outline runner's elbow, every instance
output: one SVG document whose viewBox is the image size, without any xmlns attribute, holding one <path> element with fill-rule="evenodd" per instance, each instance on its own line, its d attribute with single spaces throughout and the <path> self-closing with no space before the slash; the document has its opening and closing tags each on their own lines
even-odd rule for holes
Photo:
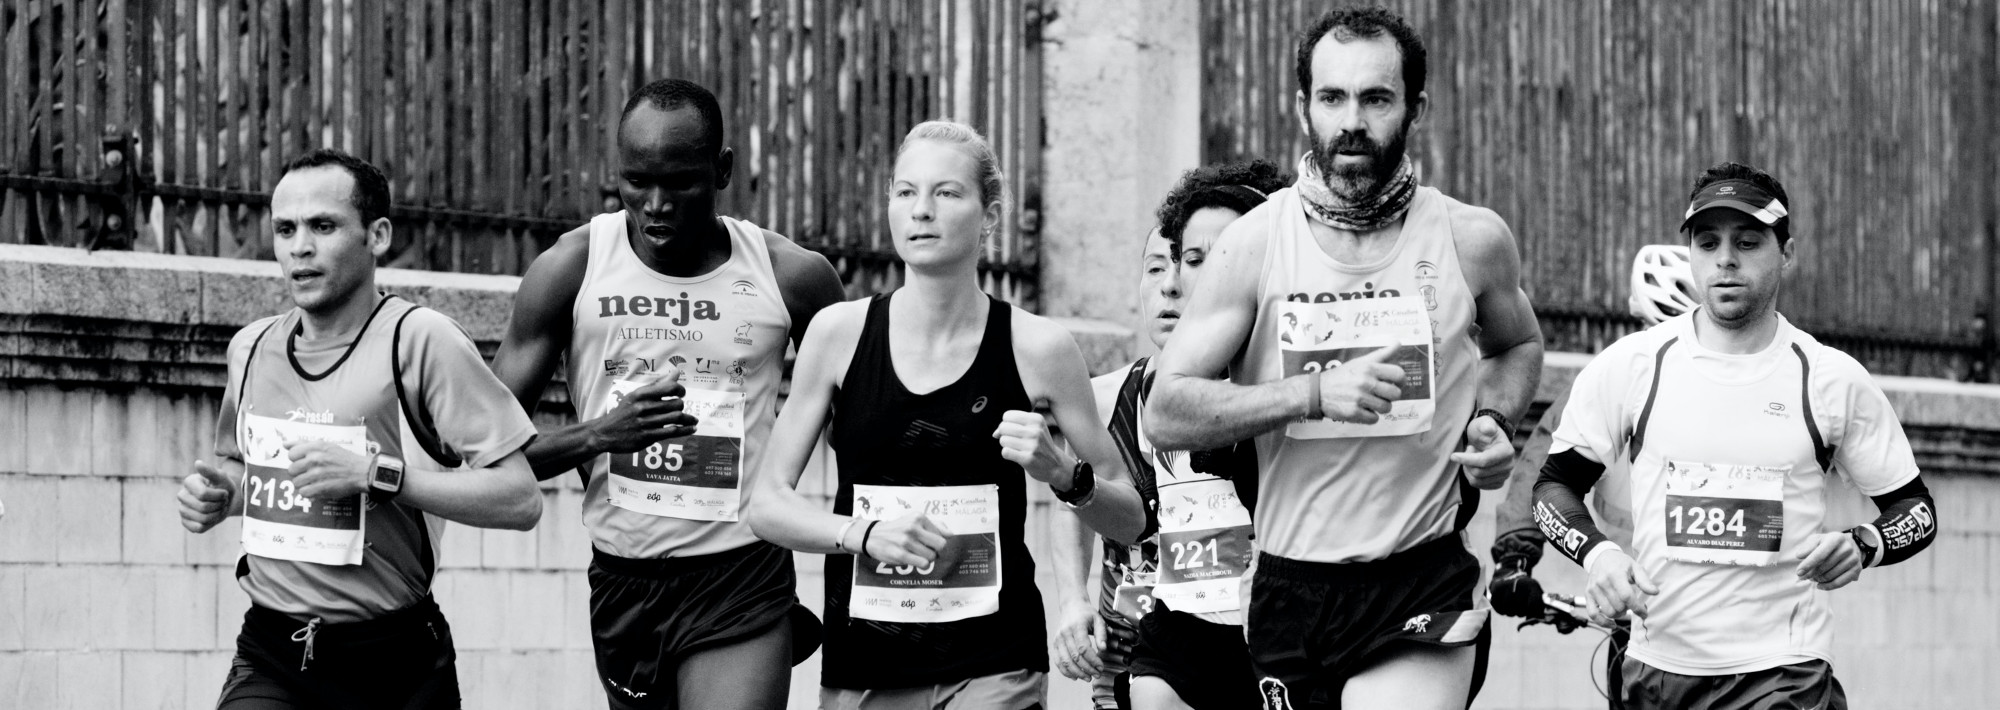
<svg viewBox="0 0 2000 710">
<path fill-rule="evenodd" d="M 531 483 L 527 483 L 525 494 L 517 493 L 512 497 L 511 503 L 503 513 L 496 527 L 503 529 L 522 531 L 530 530 L 538 524 L 542 516 L 544 502 L 539 487 Z"/>
<path fill-rule="evenodd" d="M 1177 416 L 1179 408 L 1170 406 L 1177 390 L 1164 374 L 1156 384 L 1153 393 L 1146 403 L 1143 415 L 1143 429 L 1139 433 L 1160 450 L 1177 451 L 1192 450 L 1196 448 L 1191 440 L 1195 433 Z"/>
<path fill-rule="evenodd" d="M 779 528 L 778 520 L 783 514 L 775 509 L 774 493 L 768 492 L 761 492 L 744 502 L 743 519 L 750 527 L 753 534 L 760 539 L 785 547 L 791 547 L 785 544 L 782 532 Z"/>
</svg>

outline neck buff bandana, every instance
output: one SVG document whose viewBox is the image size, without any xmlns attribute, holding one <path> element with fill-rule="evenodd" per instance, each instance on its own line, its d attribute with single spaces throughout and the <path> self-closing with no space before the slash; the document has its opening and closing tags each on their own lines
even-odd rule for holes
<svg viewBox="0 0 2000 710">
<path fill-rule="evenodd" d="M 1378 187 L 1372 195 L 1358 202 L 1350 202 L 1339 197 L 1331 190 L 1313 162 L 1309 151 L 1300 158 L 1296 186 L 1297 192 L 1307 207 L 1306 213 L 1314 220 L 1331 227 L 1354 232 L 1369 232 L 1378 230 L 1402 218 L 1407 211 L 1414 196 L 1417 183 L 1413 165 L 1406 154 L 1390 178 Z"/>
</svg>

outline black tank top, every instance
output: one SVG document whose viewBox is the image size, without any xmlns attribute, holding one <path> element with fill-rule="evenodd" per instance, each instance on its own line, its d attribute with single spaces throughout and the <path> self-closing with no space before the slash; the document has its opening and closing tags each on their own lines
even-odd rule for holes
<svg viewBox="0 0 2000 710">
<path fill-rule="evenodd" d="M 889 623 L 852 619 L 848 612 L 854 561 L 852 555 L 826 555 L 826 629 L 823 686 L 852 689 L 900 688 L 944 683 L 1017 670 L 1047 671 L 1045 620 L 1034 567 L 1023 537 L 1026 509 L 1025 474 L 1020 466 L 1003 458 L 993 433 L 1007 410 L 1033 411 L 1016 367 L 1011 340 L 1011 307 L 993 298 L 980 346 L 972 365 L 959 380 L 928 394 L 912 394 L 895 373 L 889 347 L 889 305 L 893 292 L 872 299 L 861 335 L 841 387 L 835 394 L 830 442 L 837 456 L 839 480 L 834 512 L 851 515 L 854 485 L 934 486 L 997 485 L 1000 505 L 1001 591 L 998 613 L 946 623 Z"/>
</svg>

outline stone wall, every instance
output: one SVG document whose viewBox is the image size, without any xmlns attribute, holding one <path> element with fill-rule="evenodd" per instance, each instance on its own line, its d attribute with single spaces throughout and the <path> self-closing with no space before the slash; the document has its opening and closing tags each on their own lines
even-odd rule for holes
<svg viewBox="0 0 2000 710">
<path fill-rule="evenodd" d="M 234 521 L 204 535 L 188 535 L 179 525 L 172 494 L 194 458 L 207 456 L 223 374 L 222 348 L 236 326 L 285 307 L 282 286 L 271 263 L 0 245 L 0 591 L 0 708 L 212 708 L 247 600 L 230 574 L 239 549 Z M 1905 565 L 1872 572 L 1836 595 L 1840 675 L 1857 707 L 1979 707 L 2000 689 L 1986 662 L 2000 650 L 2000 437 L 2000 388 L 1883 377 L 1937 496 L 1945 533 L 1929 553 Z M 532 532 L 485 531 L 454 525 L 447 531 L 437 594 L 456 631 L 467 708 L 602 707 L 586 633 L 587 589 L 582 572 L 589 550 L 574 476 L 545 484 L 545 518 Z M 1505 620 L 1496 628 L 1493 669 L 1477 708 L 1597 708 L 1588 659 L 1596 641 L 1587 631 L 1564 638 L 1543 626 L 1519 631 Z M 381 285 L 453 315 L 490 350 L 511 309 L 514 278 L 382 270 Z M 1129 331 L 1083 323 L 1075 329 L 1099 371 L 1129 354 Z M 1551 354 L 1539 401 L 1552 400 L 1587 356 Z M 1583 584 L 1575 565 L 1551 554 L 1537 573 L 1551 589 L 1578 590 Z M 822 571 L 818 556 L 800 556 L 801 596 L 816 607 Z M 813 708 L 817 659 L 794 674 L 793 707 Z M 1871 516 L 1869 504 L 1850 489 L 1838 496 L 1834 517 L 1851 522 Z M 1470 535 L 1483 560 L 1498 494 L 1487 496 Z M 1062 680 L 1052 684 L 1051 708 L 1081 707 L 1081 685 Z M 1032 520 L 1063 513 L 1036 494 Z M 1031 543 L 1041 558 L 1043 525 L 1031 524 Z M 1045 592 L 1054 590 L 1046 566 L 1038 577 Z"/>
</svg>

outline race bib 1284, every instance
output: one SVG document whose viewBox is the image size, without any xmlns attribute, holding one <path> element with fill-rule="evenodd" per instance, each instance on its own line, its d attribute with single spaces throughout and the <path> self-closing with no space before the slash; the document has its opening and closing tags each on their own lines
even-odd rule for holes
<svg viewBox="0 0 2000 710">
<path fill-rule="evenodd" d="M 1786 467 L 1727 465 L 1667 460 L 1663 474 L 1666 491 L 1661 519 L 1668 557 L 1679 561 L 1743 565 L 1766 565 L 1775 562 L 1783 540 L 1784 516 L 1784 483 L 1789 471 Z"/>
</svg>

